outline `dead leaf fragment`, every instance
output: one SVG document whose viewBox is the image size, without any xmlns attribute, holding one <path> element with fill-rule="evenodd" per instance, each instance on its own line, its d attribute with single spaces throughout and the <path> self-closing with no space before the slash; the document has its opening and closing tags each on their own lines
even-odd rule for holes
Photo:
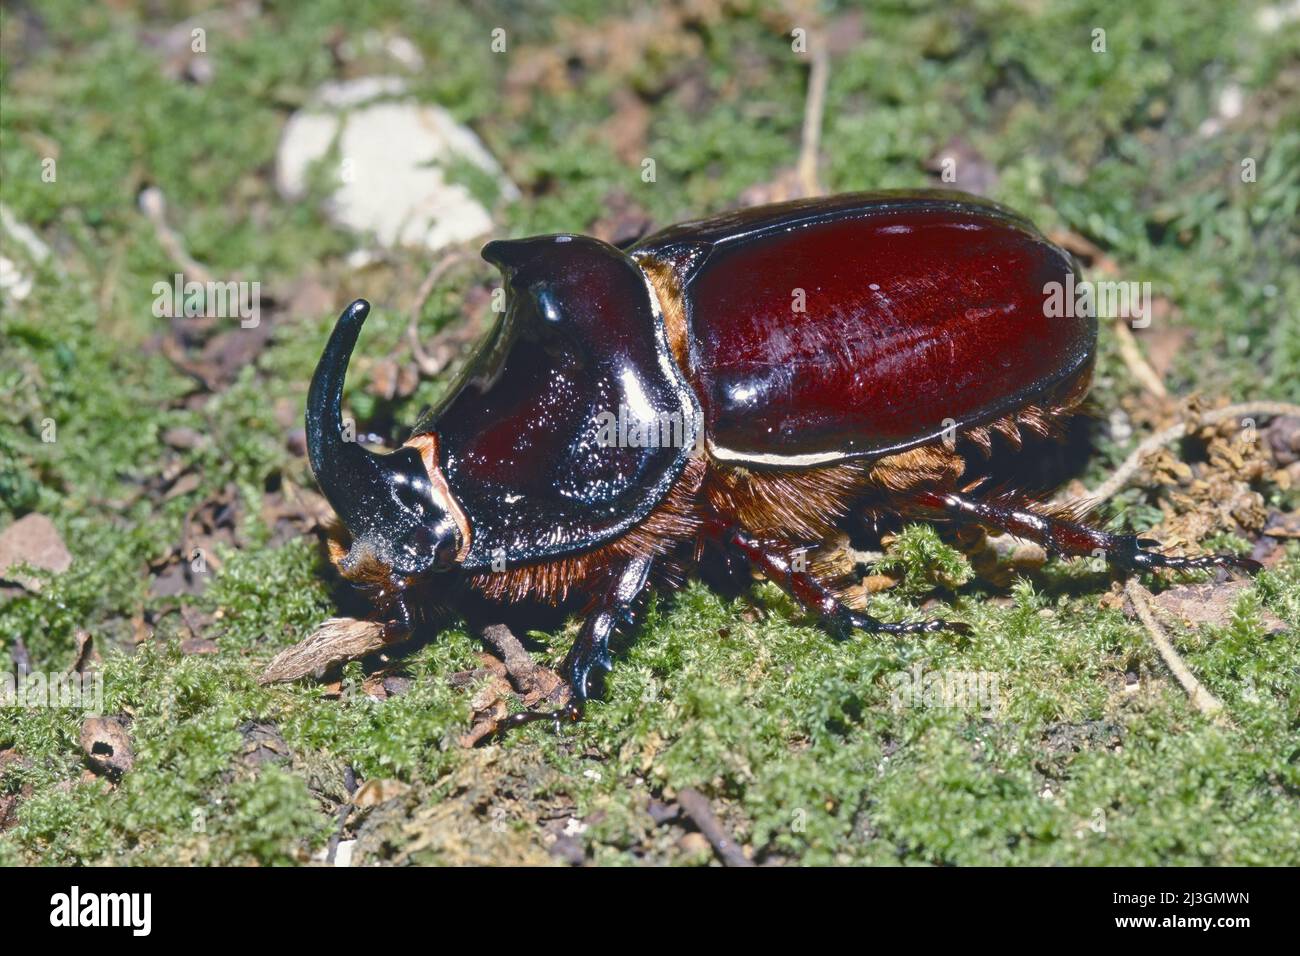
<svg viewBox="0 0 1300 956">
<path fill-rule="evenodd" d="M 18 520 L 0 533 L 0 578 L 11 580 L 31 591 L 40 591 L 41 581 L 36 577 L 22 573 L 8 574 L 10 568 L 22 564 L 60 574 L 71 566 L 72 557 L 53 522 L 44 515 L 33 513 Z"/>
<path fill-rule="evenodd" d="M 17 793 L 12 794 L 0 794 L 0 832 L 4 831 L 17 822 L 17 806 L 24 795 Z M 30 784 L 26 789 L 30 791 Z"/>
<path fill-rule="evenodd" d="M 90 717 L 82 724 L 80 735 L 80 742 L 92 770 L 115 780 L 133 768 L 133 752 L 128 732 L 119 719 L 111 717 Z"/>
<path fill-rule="evenodd" d="M 1300 461 L 1300 417 L 1288 416 L 1279 416 L 1272 421 L 1265 431 L 1265 437 L 1279 465 L 1285 466 Z"/>
<path fill-rule="evenodd" d="M 100 655 L 94 645 L 93 639 L 89 632 L 79 629 L 74 636 L 76 643 L 76 650 L 72 664 L 69 670 L 70 673 L 85 674 L 89 668 L 102 662 Z"/>
<path fill-rule="evenodd" d="M 1225 627 L 1231 623 L 1233 610 L 1241 593 L 1252 585 L 1247 580 L 1231 579 L 1220 583 L 1216 582 L 1176 586 L 1151 597 L 1149 601 L 1163 613 L 1181 622 L 1191 625 L 1208 624 L 1217 627 Z M 1281 619 L 1264 609 L 1260 614 L 1261 621 L 1267 631 L 1275 633 L 1285 629 L 1286 625 Z"/>
<path fill-rule="evenodd" d="M 1300 538 L 1300 512 L 1293 512 L 1288 514 L 1277 513 L 1270 516 L 1267 524 L 1263 530 L 1263 534 L 1276 538 Z"/>
<path fill-rule="evenodd" d="M 988 196 L 996 189 L 1000 178 L 996 169 L 972 143 L 960 136 L 955 136 L 926 165 L 927 170 L 940 179 L 940 185 L 955 183 L 957 188 L 977 195 Z"/>
<path fill-rule="evenodd" d="M 361 808 L 372 807 L 400 797 L 410 790 L 410 786 L 402 781 L 391 779 L 372 779 L 364 783 L 353 796 L 352 801 L 355 807 Z"/>
<path fill-rule="evenodd" d="M 239 729 L 244 741 L 240 759 L 246 766 L 255 767 L 265 764 L 284 764 L 289 762 L 291 758 L 290 749 L 275 724 L 260 724 L 251 721 L 241 725 Z"/>
</svg>

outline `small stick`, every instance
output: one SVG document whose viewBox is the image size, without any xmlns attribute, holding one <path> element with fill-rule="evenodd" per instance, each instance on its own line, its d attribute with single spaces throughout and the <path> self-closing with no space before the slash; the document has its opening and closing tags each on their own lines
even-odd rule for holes
<svg viewBox="0 0 1300 956">
<path fill-rule="evenodd" d="M 518 726 L 501 705 L 504 695 L 514 688 L 529 711 L 514 715 L 514 719 L 554 719 L 558 722 L 570 700 L 571 692 L 568 684 L 553 670 L 537 663 L 507 625 L 498 623 L 479 627 L 479 635 L 493 657 L 501 661 L 508 681 L 497 680 L 502 695 L 496 699 L 496 707 L 490 707 L 460 739 L 461 746 L 470 748 L 492 735 L 503 733 L 512 726 Z M 531 709 L 545 700 L 552 708 L 544 714 Z"/>
<path fill-rule="evenodd" d="M 31 671 L 31 661 L 29 652 L 21 636 L 17 636 L 10 649 L 16 677 L 20 679 L 25 678 Z"/>
<path fill-rule="evenodd" d="M 181 266 L 183 272 L 193 276 L 195 280 L 205 283 L 214 281 L 214 277 L 210 270 L 192 258 L 188 252 L 180 235 L 171 227 L 166 218 L 167 206 L 165 196 L 157 186 L 146 187 L 140 194 L 138 201 L 141 210 L 154 227 L 158 241 L 170 258 Z"/>
<path fill-rule="evenodd" d="M 1187 693 L 1193 704 L 1200 712 L 1222 724 L 1232 725 L 1224 709 L 1224 705 L 1200 683 L 1173 646 L 1155 616 L 1148 600 L 1150 593 L 1133 577 L 1125 583 L 1125 589 L 1162 660 Z"/>
<path fill-rule="evenodd" d="M 1162 380 L 1143 355 L 1137 339 L 1123 318 L 1117 318 L 1114 327 L 1114 332 L 1118 342 L 1120 356 L 1137 381 L 1150 393 L 1161 398 L 1168 398 L 1168 392 Z"/>
<path fill-rule="evenodd" d="M 801 146 L 798 164 L 798 174 L 805 198 L 822 195 L 818 172 L 819 146 L 824 113 L 829 71 L 829 56 L 820 36 L 811 38 L 812 56 L 801 136 Z"/>
<path fill-rule="evenodd" d="M 1222 703 L 1200 683 L 1178 654 L 1156 618 L 1148 600 L 1149 592 L 1133 577 L 1125 583 L 1125 590 L 1147 632 L 1166 666 L 1183 687 L 1198 710 L 1221 723 L 1232 725 Z M 1095 506 L 1115 495 L 1138 470 L 1148 455 L 1180 438 L 1188 432 L 1186 422 L 1180 422 L 1150 436 L 1141 443 L 1109 478 L 1094 490 L 1078 497 L 1075 501 L 1088 500 Z M 1236 418 L 1260 416 L 1300 416 L 1300 406 L 1281 402 L 1262 401 L 1237 404 L 1203 413 L 1198 418 L 1199 423 L 1211 425 Z"/>
<path fill-rule="evenodd" d="M 420 341 L 417 326 L 420 313 L 437 283 L 453 265 L 463 260 L 468 255 L 464 247 L 451 250 L 429 270 L 417 291 L 415 299 L 411 308 L 407 331 L 408 342 L 419 371 L 426 377 L 433 377 L 441 373 L 446 366 L 449 359 L 432 356 L 425 352 Z"/>
<path fill-rule="evenodd" d="M 751 867 L 756 865 L 743 854 L 733 837 L 729 834 L 715 814 L 707 798 L 694 789 L 686 788 L 678 793 L 678 802 L 684 812 L 708 840 L 722 862 L 729 867 Z"/>
<path fill-rule="evenodd" d="M 342 841 L 347 821 L 354 807 L 349 801 L 338 809 L 336 829 L 335 833 L 331 835 L 327 845 L 326 864 L 335 865 L 338 847 Z"/>
<path fill-rule="evenodd" d="M 524 702 L 530 706 L 539 700 L 545 698 L 562 707 L 568 700 L 569 693 L 568 686 L 558 674 L 536 662 L 519 640 L 505 624 L 490 624 L 481 629 L 480 635 L 483 641 L 504 664 L 507 674 L 516 687 L 524 696 Z"/>
</svg>

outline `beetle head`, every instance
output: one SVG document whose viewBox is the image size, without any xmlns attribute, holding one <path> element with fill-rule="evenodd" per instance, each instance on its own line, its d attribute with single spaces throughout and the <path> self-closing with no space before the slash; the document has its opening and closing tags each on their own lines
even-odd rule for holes
<svg viewBox="0 0 1300 956">
<path fill-rule="evenodd" d="M 384 455 L 372 452 L 346 434 L 341 415 L 342 394 L 348 362 L 369 309 L 369 303 L 359 298 L 343 311 L 319 361 L 310 386 L 306 416 L 306 434 L 310 465 L 323 493 L 352 535 L 353 547 L 347 559 L 353 562 L 370 555 L 389 567 L 396 576 L 410 576 L 451 567 L 461 546 L 460 532 L 452 516 L 438 502 L 428 472 L 418 452 L 408 446 Z"/>
</svg>

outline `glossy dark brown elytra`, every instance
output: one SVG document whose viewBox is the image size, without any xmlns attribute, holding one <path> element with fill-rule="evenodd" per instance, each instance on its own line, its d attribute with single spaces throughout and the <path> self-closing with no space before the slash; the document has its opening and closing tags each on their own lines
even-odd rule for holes
<svg viewBox="0 0 1300 956">
<path fill-rule="evenodd" d="M 1155 542 L 1108 533 L 1022 494 L 979 495 L 980 466 L 994 450 L 1015 451 L 1026 435 L 1056 438 L 1086 396 L 1095 352 L 1096 320 L 1089 316 L 1049 317 L 1047 289 L 1075 272 L 1073 261 L 1019 216 L 1001 207 L 957 193 L 864 193 L 762 207 L 671 227 L 623 251 L 587 236 L 559 235 L 488 243 L 482 254 L 502 270 L 508 295 L 505 316 L 480 346 L 444 402 L 424 416 L 400 450 L 380 455 L 344 438 L 340 407 L 346 367 L 369 307 L 359 299 L 341 315 L 313 377 L 306 415 L 310 465 L 348 534 L 331 545 L 342 576 L 366 589 L 391 637 L 431 622 L 430 611 L 469 591 L 496 601 L 585 599 L 585 621 L 563 668 L 573 694 L 565 716 L 581 716 L 593 667 L 609 668 L 609 640 L 651 582 L 677 583 L 709 547 L 764 573 L 843 637 L 856 630 L 901 634 L 966 628 L 938 620 L 886 624 L 844 604 L 836 582 L 816 577 L 804 556 L 856 522 L 884 517 L 945 519 L 1003 529 L 1062 555 L 1099 555 L 1122 569 L 1259 567 L 1235 556 L 1173 557 L 1151 550 Z"/>
</svg>

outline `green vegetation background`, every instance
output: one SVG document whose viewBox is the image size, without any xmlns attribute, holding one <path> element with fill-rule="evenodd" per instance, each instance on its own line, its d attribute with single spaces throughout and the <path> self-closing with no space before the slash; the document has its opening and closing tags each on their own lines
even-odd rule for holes
<svg viewBox="0 0 1300 956">
<path fill-rule="evenodd" d="M 0 710 L 0 749 L 21 757 L 0 768 L 0 795 L 21 794 L 14 823 L 0 834 L 0 863 L 292 863 L 319 853 L 336 828 L 346 772 L 410 784 L 401 796 L 354 818 L 359 862 L 548 861 L 557 837 L 595 863 L 710 863 L 712 855 L 677 824 L 654 825 L 645 805 L 694 786 L 760 860 L 810 864 L 1300 864 L 1300 548 L 1245 590 L 1226 625 L 1176 632 L 1177 646 L 1236 722 L 1228 729 L 1202 718 L 1161 668 L 1138 623 L 1100 604 L 1108 578 L 1066 562 L 1003 592 L 975 580 L 952 599 L 974 636 L 832 642 L 769 584 L 733 601 L 696 584 L 651 604 L 640 639 L 623 645 L 603 703 L 561 737 L 537 725 L 489 748 L 461 749 L 472 696 L 445 678 L 478 665 L 478 643 L 458 626 L 408 659 L 409 692 L 377 703 L 360 692 L 361 666 L 349 665 L 337 700 L 316 684 L 260 688 L 260 666 L 337 610 L 312 537 L 278 538 L 260 516 L 264 497 L 282 482 L 311 486 L 304 461 L 287 450 L 276 403 L 299 414 L 310 370 L 339 306 L 360 293 L 376 302 L 363 352 L 405 360 L 405 314 L 429 261 L 409 251 L 356 275 L 344 261 L 355 240 L 328 224 L 317 202 L 284 203 L 270 181 L 284 119 L 323 81 L 392 68 L 374 53 L 339 66 L 338 41 L 373 30 L 410 37 L 427 61 L 411 85 L 473 127 L 526 195 L 500 211 L 497 235 L 586 230 L 628 197 L 659 226 L 727 207 L 795 162 L 808 63 L 791 53 L 789 31 L 808 15 L 772 4 L 697 3 L 685 19 L 629 2 L 422 4 L 347 1 L 279 4 L 227 31 L 219 17 L 170 2 L 148 18 L 128 4 L 69 0 L 0 9 L 2 202 L 54 247 L 29 299 L 0 318 L 0 525 L 33 510 L 52 516 L 75 558 L 71 570 L 0 606 L 0 656 L 22 638 L 39 669 L 68 668 L 81 629 L 103 654 L 108 713 L 130 714 L 135 766 L 115 787 L 86 776 L 75 712 Z M 817 14 L 847 40 L 831 61 L 821 172 L 830 191 L 935 184 L 927 165 L 957 137 L 999 175 L 992 193 L 1041 225 L 1087 236 L 1125 271 L 1166 289 L 1190 338 L 1166 373 L 1175 394 L 1300 400 L 1296 211 L 1300 195 L 1300 24 L 1264 29 L 1259 5 L 1155 0 L 1141 3 L 972 2 L 829 5 Z M 170 219 L 193 255 L 220 276 L 254 278 L 284 303 L 309 275 L 329 296 L 305 314 L 274 313 L 269 344 L 206 402 L 152 343 L 168 329 L 150 313 L 153 283 L 178 270 L 135 200 L 150 183 L 167 195 Z M 241 547 L 225 548 L 203 594 L 186 599 L 219 652 L 187 656 L 176 599 L 152 594 L 150 564 L 177 547 L 190 509 L 233 486 L 241 509 Z M 996 671 L 1006 703 L 998 718 L 934 707 L 890 708 L 891 679 L 919 664 L 927 670 Z M 171 79 L 148 35 L 190 18 L 207 28 L 210 84 Z M 964 558 L 919 526 L 893 548 L 914 581 L 968 572 Z M 645 184 L 610 130 L 632 98 L 644 115 L 644 152 L 657 160 L 657 183 Z M 426 336 L 456 320 L 475 270 L 460 269 L 432 295 L 420 319 Z M 510 73 L 530 51 L 570 49 L 558 89 L 520 87 Z M 1095 396 L 1109 410 L 1138 389 L 1105 336 Z M 1246 112 L 1211 136 L 1200 130 L 1227 84 L 1241 87 Z M 175 498 L 139 493 L 175 467 L 190 467 L 199 481 Z M 873 600 L 879 616 L 915 614 L 917 591 L 903 588 Z M 348 397 L 361 421 L 380 411 L 362 364 Z M 1132 448 L 1103 439 L 1084 479 L 1094 483 Z M 1110 510 L 1142 528 L 1159 516 L 1136 491 Z M 250 724 L 284 742 L 274 760 L 249 759 Z M 395 412 L 406 425 L 444 383 L 427 382 Z M 205 437 L 188 451 L 165 448 L 161 435 L 182 426 Z M 604 54 L 590 50 L 639 24 L 648 38 Z M 573 635 L 573 623 L 538 637 L 556 661 Z M 507 27 L 511 51 L 492 54 L 489 32 Z M 1258 182 L 1240 182 L 1241 158 L 1257 159 Z M 39 441 L 44 418 L 58 421 L 58 443 Z M 1107 29 L 1107 54 L 1090 51 L 1093 28 Z M 137 648 L 132 619 L 158 620 Z M 58 181 L 42 182 L 41 159 L 54 154 Z M 1124 691 L 1129 670 L 1143 675 L 1137 693 Z M 1265 611 L 1291 626 L 1269 634 Z"/>
</svg>

